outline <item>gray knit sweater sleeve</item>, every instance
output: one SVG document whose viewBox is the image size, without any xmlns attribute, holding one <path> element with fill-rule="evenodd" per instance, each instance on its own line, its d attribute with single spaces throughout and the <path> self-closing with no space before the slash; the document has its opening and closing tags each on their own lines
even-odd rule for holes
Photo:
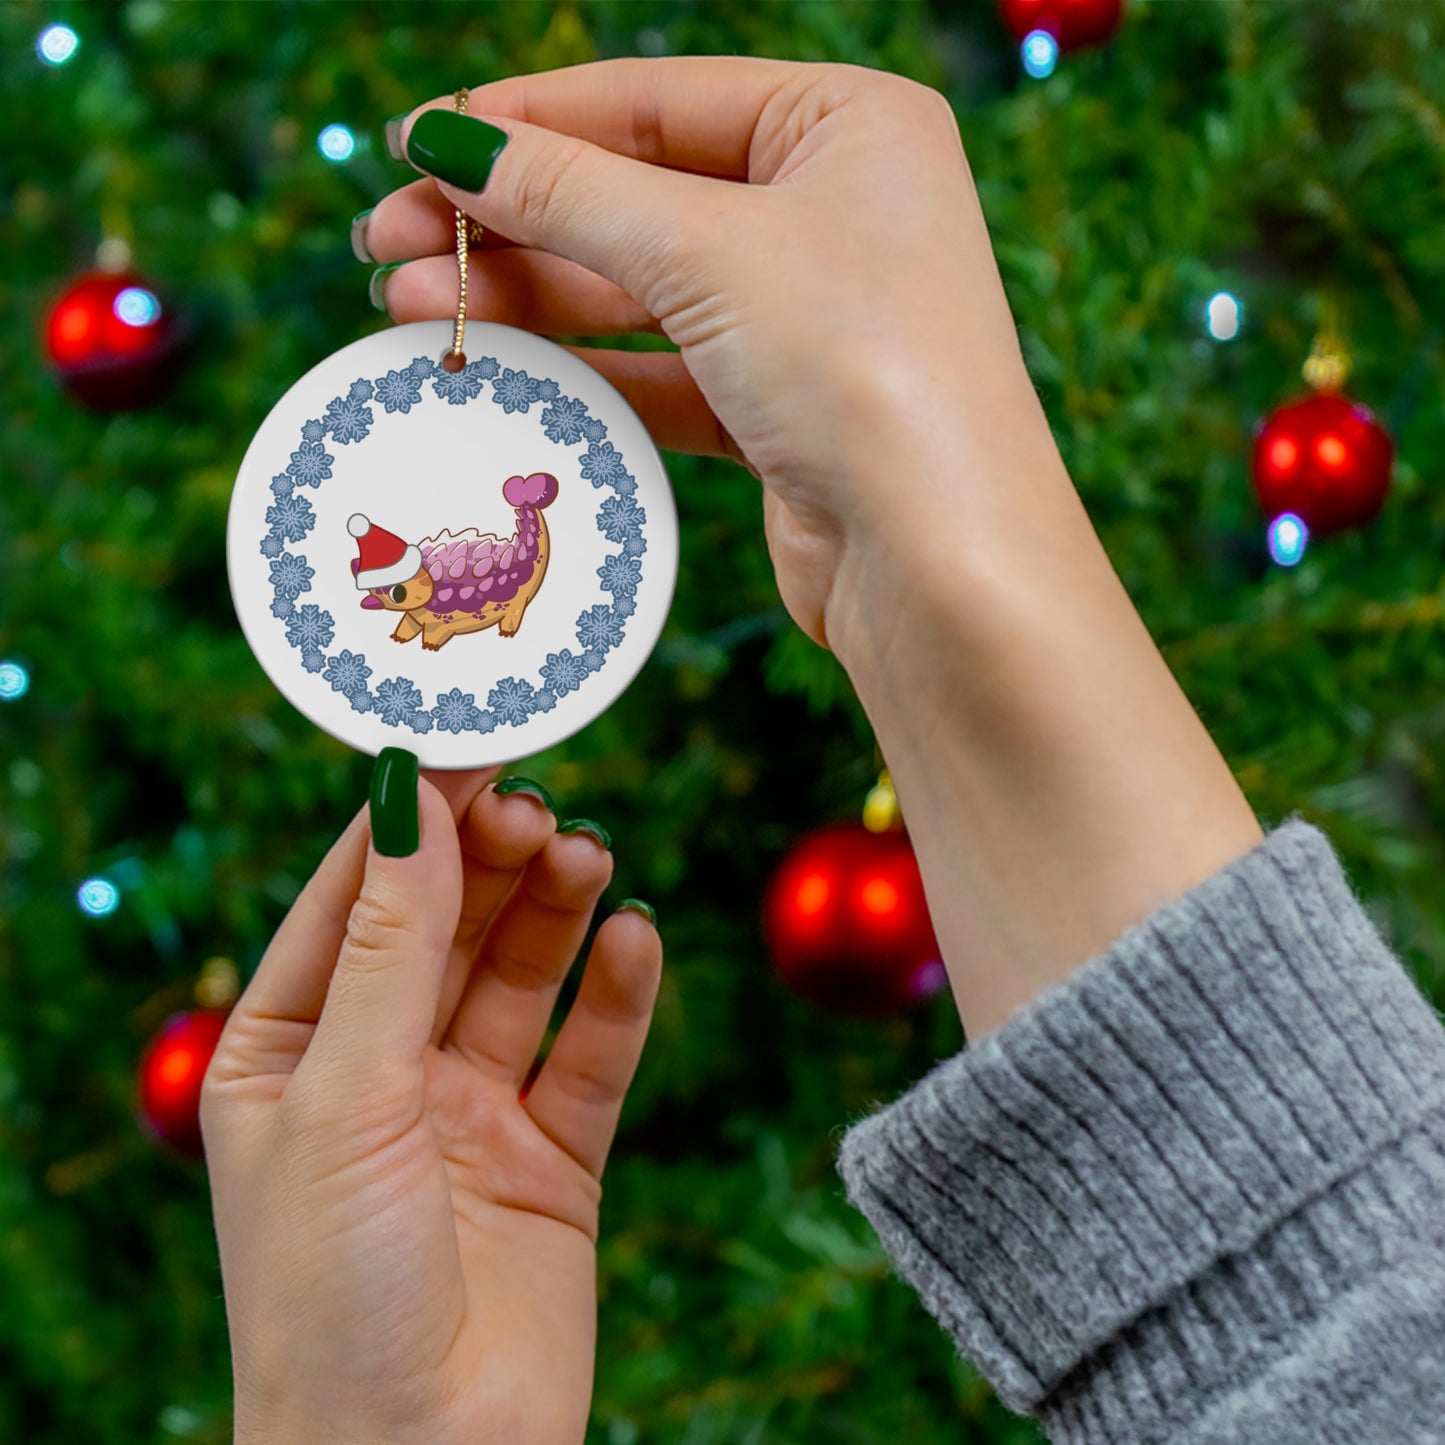
<svg viewBox="0 0 1445 1445">
<path fill-rule="evenodd" d="M 1052 1441 L 1075 1445 L 1154 1442 L 1385 1445 L 1445 1441 L 1445 1029 L 1358 903 L 1327 836 L 1294 817 L 1247 854 L 1144 922 L 980 1042 L 941 1064 L 899 1100 L 857 1124 L 844 1136 L 839 1163 L 848 1191 L 922 1301 L 1013 1409 L 1041 1416 Z"/>
</svg>

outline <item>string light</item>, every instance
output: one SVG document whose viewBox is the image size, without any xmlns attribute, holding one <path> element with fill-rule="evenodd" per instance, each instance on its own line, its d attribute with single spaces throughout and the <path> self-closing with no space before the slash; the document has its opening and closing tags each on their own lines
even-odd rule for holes
<svg viewBox="0 0 1445 1445">
<path fill-rule="evenodd" d="M 79 38 L 74 30 L 63 24 L 56 24 L 48 27 L 42 32 L 36 43 L 37 54 L 45 64 L 55 67 L 62 66 L 73 58 L 79 47 Z"/>
<path fill-rule="evenodd" d="M 106 917 L 113 913 L 120 904 L 120 890 L 109 880 L 99 876 L 84 881 L 77 893 L 77 900 L 82 911 L 93 917 Z"/>
<path fill-rule="evenodd" d="M 11 660 L 0 661 L 0 701 L 11 702 L 20 699 L 29 690 L 30 678 L 25 667 L 19 663 Z"/>
<path fill-rule="evenodd" d="M 1037 79 L 1047 78 L 1055 71 L 1059 54 L 1059 46 L 1055 37 L 1046 30 L 1038 29 L 1029 33 L 1021 44 L 1021 55 L 1023 67 L 1028 75 Z"/>
<path fill-rule="evenodd" d="M 318 136 L 317 144 L 322 156 L 334 163 L 341 163 L 351 158 L 357 148 L 353 132 L 346 126 L 339 124 L 333 124 L 325 127 Z"/>
<path fill-rule="evenodd" d="M 1205 323 L 1207 332 L 1214 340 L 1222 342 L 1232 340 L 1239 334 L 1243 319 L 1243 308 L 1238 299 L 1228 292 L 1220 291 L 1210 298 L 1205 309 Z"/>
<path fill-rule="evenodd" d="M 1294 513 L 1285 512 L 1273 519 L 1268 530 L 1268 548 L 1272 559 L 1279 565 L 1288 567 L 1296 565 L 1303 557 L 1309 538 L 1308 528 L 1302 519 Z"/>
<path fill-rule="evenodd" d="M 161 316 L 161 306 L 157 297 L 149 290 L 139 287 L 127 287 L 118 294 L 113 304 L 113 311 L 116 317 L 125 324 L 134 327 L 152 326 Z"/>
</svg>

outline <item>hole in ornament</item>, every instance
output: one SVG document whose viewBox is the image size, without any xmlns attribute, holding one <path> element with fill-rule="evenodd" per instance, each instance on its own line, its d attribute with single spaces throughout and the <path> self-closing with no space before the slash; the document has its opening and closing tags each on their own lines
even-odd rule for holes
<svg viewBox="0 0 1445 1445">
<path fill-rule="evenodd" d="M 462 370 L 467 364 L 467 359 L 464 353 L 449 350 L 441 359 L 441 366 L 446 372 L 454 374 Z"/>
</svg>

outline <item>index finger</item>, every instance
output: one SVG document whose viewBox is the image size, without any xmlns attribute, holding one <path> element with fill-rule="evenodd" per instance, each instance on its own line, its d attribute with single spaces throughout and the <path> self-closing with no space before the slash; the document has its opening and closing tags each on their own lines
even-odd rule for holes
<svg viewBox="0 0 1445 1445">
<path fill-rule="evenodd" d="M 609 151 L 662 166 L 725 179 L 767 179 L 750 174 L 751 149 L 769 103 L 786 94 L 790 86 L 810 83 L 818 68 L 788 61 L 742 56 L 680 56 L 674 57 L 610 59 L 488 82 L 470 91 L 468 109 L 475 113 L 514 118 L 590 142 Z M 454 101 L 446 96 L 417 109 L 452 107 Z"/>
</svg>

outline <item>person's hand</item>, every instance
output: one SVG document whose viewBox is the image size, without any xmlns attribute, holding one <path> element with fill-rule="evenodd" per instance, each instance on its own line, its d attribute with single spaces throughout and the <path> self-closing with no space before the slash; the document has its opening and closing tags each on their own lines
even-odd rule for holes
<svg viewBox="0 0 1445 1445">
<path fill-rule="evenodd" d="M 398 322 L 450 316 L 458 302 L 453 203 L 484 223 L 492 239 L 471 254 L 469 314 L 556 336 L 665 332 L 680 352 L 575 348 L 632 403 L 661 447 L 741 459 L 763 480 L 766 532 L 784 604 L 813 639 L 833 646 L 857 607 L 876 608 L 890 583 L 878 563 L 931 537 L 974 536 L 981 511 L 1002 509 L 1005 499 L 987 496 L 985 452 L 1004 447 L 1018 467 L 1037 457 L 1061 472 L 1047 424 L 1026 371 L 953 113 L 940 93 L 896 75 L 851 66 L 730 57 L 608 61 L 498 81 L 473 89 L 465 117 L 442 97 L 389 128 L 389 139 L 431 177 L 386 196 L 360 225 L 357 248 L 380 262 L 410 261 L 384 274 L 384 304 Z M 911 467 L 903 442 L 946 428 L 951 469 Z M 508 136 L 488 175 L 485 169 L 499 138 L 490 121 Z"/>
<path fill-rule="evenodd" d="M 203 1085 L 201 1115 L 231 1337 L 238 1445 L 579 1444 L 589 1415 L 595 1342 L 595 1247 L 603 1170 L 625 1093 L 639 1060 L 660 978 L 661 944 L 649 918 L 625 906 L 600 926 L 574 1003 L 539 1074 L 522 1096 L 556 998 L 612 871 L 612 855 L 593 831 L 560 832 L 544 801 L 483 786 L 491 773 L 435 775 L 445 792 L 403 772 L 401 792 L 419 791 L 420 845 L 408 857 L 378 854 L 365 810 L 351 822 L 297 900 L 227 1022 Z"/>
</svg>

